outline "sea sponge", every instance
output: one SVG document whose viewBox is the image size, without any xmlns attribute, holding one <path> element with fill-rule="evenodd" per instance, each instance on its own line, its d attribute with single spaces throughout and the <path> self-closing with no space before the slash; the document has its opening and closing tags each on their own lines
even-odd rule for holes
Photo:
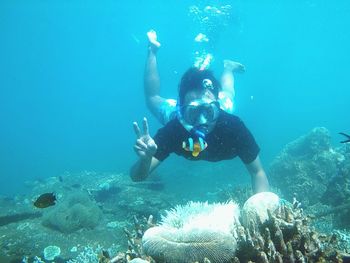
<svg viewBox="0 0 350 263">
<path fill-rule="evenodd" d="M 238 220 L 239 216 L 239 208 L 234 202 L 212 204 L 196 202 L 190 202 L 184 206 L 177 206 L 170 211 L 166 211 L 166 215 L 162 217 L 161 225 L 148 229 L 145 233 L 142 239 L 143 248 L 145 253 L 153 258 L 157 261 L 166 262 L 203 262 L 204 258 L 208 259 L 212 262 L 227 262 L 234 257 L 237 246 L 235 229 L 240 224 Z"/>
<path fill-rule="evenodd" d="M 250 197 L 245 203 L 242 210 L 241 215 L 241 219 L 243 226 L 248 227 L 252 223 L 256 225 L 266 222 L 268 219 L 268 214 L 267 210 L 270 210 L 272 212 L 279 208 L 283 201 L 275 194 L 271 192 L 260 192 Z"/>
</svg>

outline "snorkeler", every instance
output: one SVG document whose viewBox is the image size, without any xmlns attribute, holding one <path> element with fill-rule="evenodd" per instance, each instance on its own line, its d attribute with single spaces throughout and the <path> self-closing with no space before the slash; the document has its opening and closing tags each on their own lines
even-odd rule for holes
<svg viewBox="0 0 350 263">
<path fill-rule="evenodd" d="M 160 80 L 157 67 L 157 52 L 161 45 L 157 38 L 157 33 L 153 30 L 147 31 L 147 35 L 149 43 L 144 76 L 144 92 L 147 106 L 154 116 L 164 125 L 175 117 L 177 110 L 177 101 L 174 99 L 166 99 L 160 96 Z M 221 78 L 221 89 L 219 93 L 218 101 L 221 109 L 231 114 L 234 112 L 234 99 L 235 95 L 234 84 L 234 72 L 241 73 L 245 71 L 244 65 L 230 60 L 224 60 L 224 69 Z M 201 70 L 205 70 L 208 66 L 209 61 L 205 60 L 197 67 Z"/>
<path fill-rule="evenodd" d="M 220 95 L 226 89 L 221 87 L 223 81 L 218 81 L 210 70 L 193 67 L 186 71 L 180 81 L 177 101 L 164 99 L 159 95 L 160 85 L 156 60 L 156 53 L 160 45 L 153 30 L 149 34 L 150 43 L 145 72 L 145 89 L 147 105 L 160 122 L 164 124 L 163 128 L 159 129 L 154 137 L 149 134 L 148 121 L 144 118 L 142 132 L 136 121 L 133 125 L 137 138 L 134 149 L 139 158 L 131 168 L 130 173 L 132 181 L 142 181 L 163 161 L 173 152 L 189 160 L 204 160 L 212 162 L 232 159 L 238 156 L 245 165 L 251 176 L 253 192 L 255 193 L 269 190 L 269 183 L 259 157 L 260 149 L 251 133 L 241 120 L 230 111 L 226 110 L 225 106 L 222 102 L 222 98 L 231 99 L 224 94 Z M 229 86 L 229 94 L 234 98 L 233 86 Z M 227 79 L 228 82 L 233 84 L 233 77 Z"/>
</svg>

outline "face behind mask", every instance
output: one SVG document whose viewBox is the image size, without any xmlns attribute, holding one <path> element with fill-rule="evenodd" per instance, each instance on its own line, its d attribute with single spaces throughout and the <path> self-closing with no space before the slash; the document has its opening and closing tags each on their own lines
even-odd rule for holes
<svg viewBox="0 0 350 263">
<path fill-rule="evenodd" d="M 208 133 L 208 128 L 213 125 L 216 121 L 219 115 L 220 110 L 220 106 L 218 102 L 214 100 L 204 99 L 194 100 L 188 104 L 183 106 L 180 110 L 180 114 L 182 122 L 187 130 L 189 131 L 194 128 L 204 133 Z"/>
</svg>

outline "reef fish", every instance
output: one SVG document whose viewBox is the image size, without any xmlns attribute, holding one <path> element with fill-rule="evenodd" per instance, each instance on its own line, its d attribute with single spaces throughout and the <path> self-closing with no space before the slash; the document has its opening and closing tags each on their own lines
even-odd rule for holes
<svg viewBox="0 0 350 263">
<path fill-rule="evenodd" d="M 38 208 L 47 208 L 47 207 L 55 205 L 56 197 L 54 193 L 45 193 L 41 195 L 40 195 L 34 203 L 34 206 Z"/>
<path fill-rule="evenodd" d="M 189 138 L 188 140 L 188 144 L 186 144 L 185 140 L 182 144 L 182 147 L 184 150 L 192 152 L 192 156 L 195 157 L 197 157 L 200 153 L 200 152 L 204 151 L 207 147 L 207 143 L 200 137 L 199 136 L 198 141 L 194 142 L 193 138 Z"/>
<path fill-rule="evenodd" d="M 339 134 L 340 134 L 346 137 L 346 140 L 339 142 L 342 143 L 346 143 L 350 142 L 350 135 L 340 132 Z"/>
</svg>

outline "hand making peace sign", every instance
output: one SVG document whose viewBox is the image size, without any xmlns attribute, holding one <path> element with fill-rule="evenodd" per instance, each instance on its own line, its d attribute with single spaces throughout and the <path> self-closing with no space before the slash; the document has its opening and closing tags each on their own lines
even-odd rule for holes
<svg viewBox="0 0 350 263">
<path fill-rule="evenodd" d="M 151 158 L 156 153 L 157 147 L 157 146 L 153 139 L 149 134 L 148 123 L 146 118 L 144 118 L 143 121 L 143 131 L 142 133 L 136 121 L 133 124 L 134 130 L 137 137 L 136 144 L 135 142 L 134 149 L 135 151 L 140 158 Z"/>
</svg>

